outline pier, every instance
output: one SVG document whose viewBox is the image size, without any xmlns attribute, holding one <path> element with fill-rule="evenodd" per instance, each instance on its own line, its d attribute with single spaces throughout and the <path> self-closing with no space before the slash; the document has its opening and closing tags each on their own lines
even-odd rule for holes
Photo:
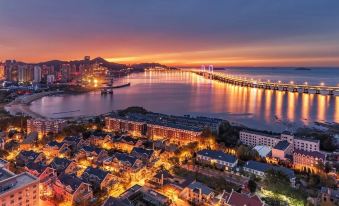
<svg viewBox="0 0 339 206">
<path fill-rule="evenodd" d="M 310 85 L 306 82 L 303 84 L 296 84 L 293 82 L 288 83 L 284 83 L 280 81 L 276 82 L 267 81 L 263 81 L 238 77 L 229 75 L 219 72 L 213 72 L 213 66 L 209 66 L 207 70 L 203 66 L 201 70 L 189 70 L 193 73 L 204 77 L 210 79 L 226 83 L 244 87 L 259 88 L 269 90 L 273 90 L 289 92 L 302 93 L 318 94 L 329 95 L 334 95 L 339 94 L 339 86 L 326 86 L 323 82 L 319 85 Z"/>
</svg>

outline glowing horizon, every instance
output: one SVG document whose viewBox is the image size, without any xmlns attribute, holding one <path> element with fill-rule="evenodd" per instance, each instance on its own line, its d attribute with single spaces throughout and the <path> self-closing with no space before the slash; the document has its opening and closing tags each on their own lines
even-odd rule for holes
<svg viewBox="0 0 339 206">
<path fill-rule="evenodd" d="M 185 1 L 174 0 L 170 2 L 158 0 L 150 0 L 146 2 L 123 1 L 107 2 L 100 0 L 94 3 L 88 0 L 76 1 L 71 2 L 64 0 L 58 2 L 38 0 L 32 2 L 12 1 L 0 1 L 0 60 L 13 59 L 30 63 L 42 62 L 55 59 L 64 60 L 78 60 L 89 54 L 92 58 L 101 57 L 113 62 L 127 64 L 149 62 L 155 62 L 173 66 L 198 66 L 202 64 L 212 64 L 216 66 L 316 66 L 339 67 L 339 14 L 337 10 L 339 2 L 331 2 L 325 3 L 314 0 L 301 0 L 297 2 L 291 0 L 287 0 L 282 3 L 263 0 L 251 3 L 232 0 L 225 2 Z"/>
</svg>

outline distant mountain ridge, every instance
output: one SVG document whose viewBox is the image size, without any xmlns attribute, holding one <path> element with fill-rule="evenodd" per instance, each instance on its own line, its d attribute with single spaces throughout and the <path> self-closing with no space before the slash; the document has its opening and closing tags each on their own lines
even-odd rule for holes
<svg viewBox="0 0 339 206">
<path fill-rule="evenodd" d="M 46 65 L 50 66 L 52 65 L 56 67 L 60 67 L 63 64 L 74 64 L 78 66 L 78 65 L 88 63 L 92 64 L 97 63 L 102 65 L 108 68 L 108 69 L 117 70 L 125 69 L 129 67 L 131 67 L 135 69 L 144 69 L 150 67 L 162 67 L 169 68 L 165 65 L 164 65 L 157 63 L 141 63 L 128 65 L 126 64 L 121 64 L 113 62 L 110 62 L 101 57 L 97 57 L 88 61 L 86 60 L 73 60 L 69 61 L 57 60 L 52 60 L 38 63 L 37 65 Z"/>
</svg>

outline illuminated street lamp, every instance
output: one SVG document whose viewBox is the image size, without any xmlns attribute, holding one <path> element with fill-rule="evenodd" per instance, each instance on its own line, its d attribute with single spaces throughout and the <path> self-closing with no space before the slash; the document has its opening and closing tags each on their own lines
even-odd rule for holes
<svg viewBox="0 0 339 206">
<path fill-rule="evenodd" d="M 308 85 L 308 82 L 304 82 L 305 85 Z"/>
<path fill-rule="evenodd" d="M 321 82 L 320 85 L 323 86 L 326 84 L 323 82 Z"/>
<path fill-rule="evenodd" d="M 294 81 L 290 81 L 290 84 L 294 84 Z"/>
</svg>

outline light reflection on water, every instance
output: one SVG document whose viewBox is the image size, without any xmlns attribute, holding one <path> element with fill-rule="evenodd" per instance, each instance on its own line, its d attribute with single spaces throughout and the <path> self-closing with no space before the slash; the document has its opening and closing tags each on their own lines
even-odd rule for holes
<svg viewBox="0 0 339 206">
<path fill-rule="evenodd" d="M 131 86 L 127 88 L 123 88 L 115 90 L 113 95 L 102 96 L 99 92 L 94 92 L 77 95 L 66 95 L 49 97 L 45 97 L 32 103 L 30 107 L 33 111 L 44 116 L 55 118 L 68 116 L 89 115 L 99 114 L 108 112 L 112 110 L 121 109 L 131 106 L 140 105 L 151 111 L 172 114 L 177 114 L 181 115 L 185 114 L 202 115 L 222 118 L 241 123 L 256 128 L 279 130 L 286 129 L 290 123 L 310 125 L 315 121 L 339 122 L 339 97 L 310 94 L 287 93 L 282 91 L 276 91 L 251 88 L 237 86 L 206 79 L 197 75 L 186 72 L 157 72 L 153 71 L 131 75 L 118 81 L 121 82 L 131 82 Z M 74 113 L 53 114 L 58 112 L 73 111 L 76 110 L 81 110 Z"/>
</svg>

